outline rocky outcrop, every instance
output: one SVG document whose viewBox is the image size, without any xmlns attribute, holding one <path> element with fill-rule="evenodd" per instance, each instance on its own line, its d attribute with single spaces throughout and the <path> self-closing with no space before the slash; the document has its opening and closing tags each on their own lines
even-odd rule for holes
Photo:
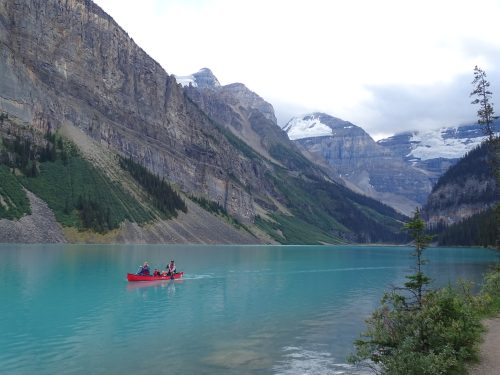
<svg viewBox="0 0 500 375">
<path fill-rule="evenodd" d="M 431 188 L 431 183 L 425 173 L 408 165 L 403 160 L 388 149 L 379 145 L 361 128 L 349 122 L 321 113 L 316 113 L 293 119 L 283 127 L 292 139 L 314 160 L 320 164 L 327 165 L 333 175 L 346 181 L 347 185 L 365 194 L 373 197 L 395 208 L 408 215 L 418 206 L 424 203 Z"/>
<path fill-rule="evenodd" d="M 29 200 L 31 208 L 31 214 L 25 216 L 18 220 L 13 221 L 4 219 L 0 219 L 0 243 L 64 243 L 66 240 L 62 228 L 57 222 L 54 215 L 45 202 L 30 192 L 26 191 L 27 196 Z"/>
<path fill-rule="evenodd" d="M 200 85 L 195 72 L 195 84 L 185 86 L 185 91 L 189 98 L 195 102 L 208 116 L 228 129 L 239 138 L 267 159 L 274 160 L 269 149 L 274 145 L 279 144 L 294 148 L 283 131 L 277 125 L 276 117 L 272 105 L 240 83 L 235 83 L 223 86 L 206 86 Z"/>
<path fill-rule="evenodd" d="M 202 68 L 201 70 L 196 73 L 193 74 L 194 81 L 196 82 L 196 86 L 200 88 L 211 88 L 220 87 L 220 84 L 218 80 L 209 68 Z"/>
<path fill-rule="evenodd" d="M 235 83 L 224 86 L 222 91 L 224 91 L 226 96 L 232 96 L 236 100 L 240 102 L 244 107 L 250 109 L 254 109 L 258 111 L 263 114 L 266 119 L 276 124 L 277 120 L 272 105 L 266 101 L 258 95 L 250 90 L 244 85 L 240 83 Z"/>
<path fill-rule="evenodd" d="M 199 71 L 188 76 L 181 76 L 175 75 L 176 81 L 183 86 L 197 87 L 201 89 L 206 88 L 213 88 L 220 87 L 220 84 L 218 80 L 209 68 L 203 68 L 199 70 Z"/>
</svg>

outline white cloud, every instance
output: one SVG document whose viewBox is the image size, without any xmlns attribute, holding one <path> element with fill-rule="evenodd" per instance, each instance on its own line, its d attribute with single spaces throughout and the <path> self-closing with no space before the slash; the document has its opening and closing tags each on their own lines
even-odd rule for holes
<svg viewBox="0 0 500 375">
<path fill-rule="evenodd" d="M 382 122 L 392 129 L 409 127 L 425 117 L 411 113 L 412 103 L 406 103 L 408 119 L 404 121 L 389 110 L 382 111 L 374 107 L 381 99 L 376 97 L 382 88 L 391 87 L 396 93 L 399 89 L 409 101 L 442 85 L 453 87 L 458 79 L 466 79 L 465 86 L 470 84 L 473 66 L 478 64 L 494 77 L 497 63 L 500 59 L 500 40 L 497 36 L 500 0 L 478 0 L 474 2 L 458 0 L 427 0 L 411 1 L 389 0 L 352 0 L 348 1 L 322 0 L 239 0 L 141 0 L 96 0 L 134 39 L 141 47 L 161 64 L 169 74 L 187 75 L 203 67 L 210 67 L 221 83 L 242 82 L 273 104 L 280 119 L 294 107 L 323 111 L 359 124 L 372 133 L 386 132 Z M 449 105 L 434 119 L 433 110 L 426 116 L 431 122 L 447 120 L 445 114 L 464 110 Z M 470 106 L 470 117 L 474 118 L 475 110 Z M 450 123 L 458 116 L 449 116 Z"/>
</svg>

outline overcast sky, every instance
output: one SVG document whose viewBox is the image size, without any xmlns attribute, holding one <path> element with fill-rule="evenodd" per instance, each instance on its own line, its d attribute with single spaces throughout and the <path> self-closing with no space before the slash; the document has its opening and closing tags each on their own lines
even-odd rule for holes
<svg viewBox="0 0 500 375">
<path fill-rule="evenodd" d="M 474 66 L 478 65 L 486 71 L 494 94 L 493 103 L 497 102 L 496 113 L 500 113 L 500 38 L 498 26 L 500 22 L 500 0 L 259 0 L 95 0 L 143 49 L 162 65 L 168 74 L 189 75 L 204 67 L 210 68 L 222 84 L 241 82 L 273 105 L 280 125 L 286 123 L 290 117 L 313 111 L 321 111 L 359 125 L 376 138 L 402 131 L 451 126 L 476 120 L 476 111 L 469 97 Z"/>
</svg>

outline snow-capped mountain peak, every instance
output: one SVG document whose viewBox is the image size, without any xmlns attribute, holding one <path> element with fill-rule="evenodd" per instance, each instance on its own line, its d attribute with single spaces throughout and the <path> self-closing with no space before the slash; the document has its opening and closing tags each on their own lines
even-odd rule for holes
<svg viewBox="0 0 500 375">
<path fill-rule="evenodd" d="M 328 115 L 328 114 L 316 112 L 302 116 L 293 118 L 284 126 L 282 128 L 288 135 L 289 139 L 294 140 L 298 140 L 308 138 L 331 136 L 343 136 L 348 135 L 368 136 L 361 128 L 347 121 Z"/>
</svg>

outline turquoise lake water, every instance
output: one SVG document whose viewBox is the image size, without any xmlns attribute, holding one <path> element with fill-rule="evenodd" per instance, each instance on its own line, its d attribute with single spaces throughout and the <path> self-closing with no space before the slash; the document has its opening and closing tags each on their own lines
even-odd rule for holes
<svg viewBox="0 0 500 375">
<path fill-rule="evenodd" d="M 414 260 L 410 257 L 411 249 L 398 247 L 260 246 L 65 245 L 0 245 L 0 374 L 102 374 L 131 373 L 168 374 L 181 371 L 185 374 L 359 374 L 361 370 L 346 365 L 346 356 L 354 350 L 352 343 L 364 328 L 364 320 L 377 305 L 384 291 L 392 285 L 401 285 Z M 498 254 L 488 249 L 427 249 L 425 255 L 430 261 L 426 269 L 437 285 L 444 285 L 461 277 L 479 282 L 489 265 L 499 261 Z M 186 272 L 183 280 L 151 283 L 127 283 L 126 272 L 134 272 L 146 259 L 152 266 L 164 266 L 173 257 L 178 269 Z"/>
</svg>

